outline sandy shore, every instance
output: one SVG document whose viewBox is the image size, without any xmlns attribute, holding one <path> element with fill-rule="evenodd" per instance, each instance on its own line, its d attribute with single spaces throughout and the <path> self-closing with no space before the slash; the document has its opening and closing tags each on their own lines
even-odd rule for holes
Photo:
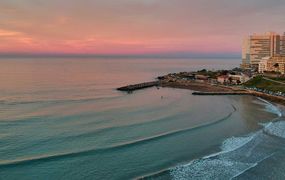
<svg viewBox="0 0 285 180">
<path fill-rule="evenodd" d="M 164 87 L 179 88 L 183 89 L 187 89 L 195 91 L 204 92 L 221 92 L 219 93 L 228 92 L 234 92 L 232 93 L 241 92 L 248 92 L 249 94 L 250 95 L 262 98 L 277 104 L 283 105 L 283 109 L 284 107 L 285 105 L 285 98 L 280 96 L 275 96 L 259 92 L 241 89 L 237 87 L 228 87 L 220 85 L 212 85 L 208 83 L 203 83 L 191 81 L 192 82 L 182 82 L 177 81 L 179 82 L 161 82 L 161 86 Z M 283 110 L 283 114 L 285 111 L 285 109 L 284 109 Z"/>
<path fill-rule="evenodd" d="M 203 83 L 191 81 L 192 82 L 161 82 L 161 86 L 163 87 L 167 87 L 178 88 L 187 89 L 196 91 L 207 92 L 231 92 L 242 91 L 246 91 L 244 90 L 237 90 L 227 87 L 223 86 L 213 85 L 207 83 Z"/>
<path fill-rule="evenodd" d="M 248 91 L 254 96 L 259 97 L 272 102 L 275 103 L 285 106 L 285 98 L 280 96 L 275 96 L 259 92 L 253 91 Z"/>
</svg>

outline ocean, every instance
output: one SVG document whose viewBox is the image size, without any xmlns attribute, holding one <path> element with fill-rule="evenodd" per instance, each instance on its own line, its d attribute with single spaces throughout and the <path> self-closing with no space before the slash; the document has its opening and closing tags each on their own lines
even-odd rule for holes
<svg viewBox="0 0 285 180">
<path fill-rule="evenodd" d="M 285 120 L 279 107 L 264 100 L 249 96 L 193 96 L 190 90 L 166 88 L 151 88 L 137 91 L 130 94 L 116 91 L 116 87 L 153 80 L 157 76 L 175 72 L 196 70 L 205 68 L 210 69 L 230 69 L 239 65 L 240 59 L 152 59 L 110 58 L 0 58 L 0 180 L 65 179 L 73 180 L 82 179 L 175 179 L 285 179 Z"/>
</svg>

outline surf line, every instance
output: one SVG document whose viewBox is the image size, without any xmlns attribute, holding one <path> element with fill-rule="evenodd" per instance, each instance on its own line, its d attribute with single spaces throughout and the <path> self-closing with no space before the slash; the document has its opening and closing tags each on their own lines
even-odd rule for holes
<svg viewBox="0 0 285 180">
<path fill-rule="evenodd" d="M 268 105 L 273 108 L 273 111 L 275 112 L 270 111 L 273 113 L 278 115 L 278 117 L 282 117 L 282 113 L 280 109 L 279 108 L 268 101 L 260 97 L 256 98 L 263 102 L 267 104 Z M 268 109 L 271 110 L 272 110 L 272 109 Z"/>
</svg>

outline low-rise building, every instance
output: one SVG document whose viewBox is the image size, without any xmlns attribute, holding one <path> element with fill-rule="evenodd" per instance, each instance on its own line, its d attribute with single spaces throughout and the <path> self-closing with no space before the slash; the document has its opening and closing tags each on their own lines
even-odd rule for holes
<svg viewBox="0 0 285 180">
<path fill-rule="evenodd" d="M 283 74 L 285 74 L 285 56 L 277 55 L 276 56 L 263 58 L 259 63 L 258 72 L 260 73 L 271 72 L 275 72 Z"/>
<path fill-rule="evenodd" d="M 267 71 L 280 72 L 278 73 L 285 74 L 285 56 L 278 55 L 280 56 L 274 56 L 269 59 L 267 65 Z"/>
<path fill-rule="evenodd" d="M 238 84 L 247 82 L 250 78 L 250 77 L 244 74 L 236 75 L 231 75 L 230 73 L 229 78 L 230 83 L 234 84 Z"/>
<path fill-rule="evenodd" d="M 222 75 L 217 77 L 217 81 L 222 84 L 228 83 L 229 81 L 229 76 L 227 75 Z"/>
<path fill-rule="evenodd" d="M 250 77 L 245 74 L 242 73 L 240 74 L 233 75 L 231 74 L 218 76 L 217 78 L 217 82 L 221 84 L 239 84 L 247 82 L 250 78 Z"/>
<path fill-rule="evenodd" d="M 198 80 L 207 81 L 209 78 L 209 76 L 197 74 L 196 76 L 195 74 L 195 79 Z"/>
</svg>

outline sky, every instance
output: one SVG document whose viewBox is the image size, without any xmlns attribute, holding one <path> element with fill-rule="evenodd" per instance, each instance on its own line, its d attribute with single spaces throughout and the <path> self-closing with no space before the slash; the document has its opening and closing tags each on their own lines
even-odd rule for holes
<svg viewBox="0 0 285 180">
<path fill-rule="evenodd" d="M 282 34 L 285 30 L 285 20 L 284 16 L 285 0 L 162 0 L 0 0 L 0 54 L 34 53 L 61 54 L 159 54 L 168 53 L 177 54 L 181 53 L 188 54 L 240 54 L 242 38 L 254 32 L 261 33 L 268 31 L 274 31 Z"/>
</svg>

